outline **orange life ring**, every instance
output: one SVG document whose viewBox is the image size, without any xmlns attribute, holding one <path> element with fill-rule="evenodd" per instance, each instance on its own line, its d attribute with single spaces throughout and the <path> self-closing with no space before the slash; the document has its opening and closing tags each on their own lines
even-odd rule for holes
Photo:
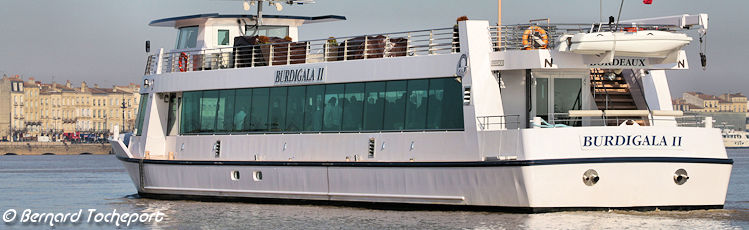
<svg viewBox="0 0 749 230">
<path fill-rule="evenodd" d="M 179 71 L 182 72 L 186 72 L 187 70 L 188 59 L 188 55 L 184 52 L 181 52 L 179 58 L 178 57 L 179 63 L 178 61 L 179 67 Z"/>
<path fill-rule="evenodd" d="M 548 47 L 548 35 L 546 31 L 542 28 L 538 26 L 531 26 L 523 32 L 522 41 L 523 48 L 524 50 L 539 49 L 547 49 Z M 534 33 L 538 33 L 540 36 L 544 44 L 537 48 L 532 46 L 533 42 L 531 35 Z"/>
<path fill-rule="evenodd" d="M 629 32 L 635 32 L 644 30 L 644 28 L 634 27 L 627 27 L 623 28 L 624 31 Z"/>
</svg>

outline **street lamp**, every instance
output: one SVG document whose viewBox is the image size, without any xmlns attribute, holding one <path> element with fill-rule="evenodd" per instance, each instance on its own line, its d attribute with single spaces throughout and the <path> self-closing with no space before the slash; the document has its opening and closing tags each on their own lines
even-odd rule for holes
<svg viewBox="0 0 749 230">
<path fill-rule="evenodd" d="M 123 95 L 121 107 L 122 109 L 122 127 L 123 133 L 125 130 L 125 121 L 126 123 L 125 116 L 125 109 L 127 109 L 128 108 L 126 103 L 125 100 L 124 96 Z"/>
</svg>

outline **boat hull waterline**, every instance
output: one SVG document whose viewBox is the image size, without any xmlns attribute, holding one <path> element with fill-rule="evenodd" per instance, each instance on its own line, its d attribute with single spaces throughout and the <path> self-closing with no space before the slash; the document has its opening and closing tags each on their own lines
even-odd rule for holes
<svg viewBox="0 0 749 230">
<path fill-rule="evenodd" d="M 139 192 L 145 196 L 193 196 L 213 198 L 242 198 L 308 200 L 312 201 L 393 203 L 417 205 L 423 204 L 507 208 L 525 211 L 559 209 L 593 209 L 610 208 L 633 209 L 642 208 L 687 209 L 721 208 L 725 199 L 726 190 L 727 186 L 732 164 L 731 159 L 709 158 L 642 157 L 590 158 L 523 161 L 439 162 L 281 162 L 243 161 L 192 161 L 139 159 L 120 156 Z M 583 172 L 590 169 L 596 170 L 601 179 L 593 186 L 586 185 L 583 180 Z M 674 172 L 680 169 L 688 169 L 690 178 L 687 184 L 677 185 L 674 180 Z M 240 173 L 237 179 L 231 177 L 235 170 Z M 257 172 L 261 173 L 261 178 L 257 178 Z"/>
</svg>

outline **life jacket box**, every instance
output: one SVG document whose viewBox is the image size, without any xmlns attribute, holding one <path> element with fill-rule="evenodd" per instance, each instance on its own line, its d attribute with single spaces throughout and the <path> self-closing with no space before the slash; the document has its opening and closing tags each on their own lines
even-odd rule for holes
<svg viewBox="0 0 749 230">
<path fill-rule="evenodd" d="M 408 38 L 388 38 L 382 35 L 378 35 L 376 36 L 363 36 L 352 38 L 339 44 L 338 47 L 338 60 L 351 60 L 362 59 L 366 56 L 367 59 L 389 57 L 407 56 L 407 50 Z"/>
<path fill-rule="evenodd" d="M 260 49 L 256 45 L 260 43 L 258 36 L 238 36 L 234 38 L 234 45 L 233 50 L 235 61 L 236 68 L 243 68 L 252 66 L 253 62 L 253 56 L 258 56 L 254 53 L 260 53 Z M 262 66 L 266 64 L 262 63 L 254 63 L 256 67 L 257 66 Z"/>
<path fill-rule="evenodd" d="M 237 68 L 256 66 L 266 66 L 272 61 L 272 65 L 300 64 L 306 62 L 306 56 L 307 42 L 290 42 L 282 38 L 276 37 L 248 36 L 239 36 L 234 38 L 234 50 Z M 267 39 L 266 42 L 261 41 Z"/>
</svg>

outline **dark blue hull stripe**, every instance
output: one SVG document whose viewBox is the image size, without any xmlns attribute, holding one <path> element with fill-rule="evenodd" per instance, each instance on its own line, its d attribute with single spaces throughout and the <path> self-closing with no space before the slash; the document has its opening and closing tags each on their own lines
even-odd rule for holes
<svg viewBox="0 0 749 230">
<path fill-rule="evenodd" d="M 122 161 L 136 163 L 155 164 L 178 165 L 221 165 L 244 166 L 296 166 L 319 167 L 323 166 L 328 167 L 497 167 L 520 166 L 554 165 L 575 164 L 608 163 L 695 163 L 718 164 L 733 164 L 733 159 L 715 158 L 664 157 L 618 157 L 596 158 L 578 158 L 535 160 L 482 161 L 469 161 L 463 162 L 459 161 L 449 162 L 316 162 L 306 161 L 302 162 L 298 161 L 229 161 L 177 160 L 166 160 L 146 159 L 128 158 L 117 156 Z"/>
</svg>

